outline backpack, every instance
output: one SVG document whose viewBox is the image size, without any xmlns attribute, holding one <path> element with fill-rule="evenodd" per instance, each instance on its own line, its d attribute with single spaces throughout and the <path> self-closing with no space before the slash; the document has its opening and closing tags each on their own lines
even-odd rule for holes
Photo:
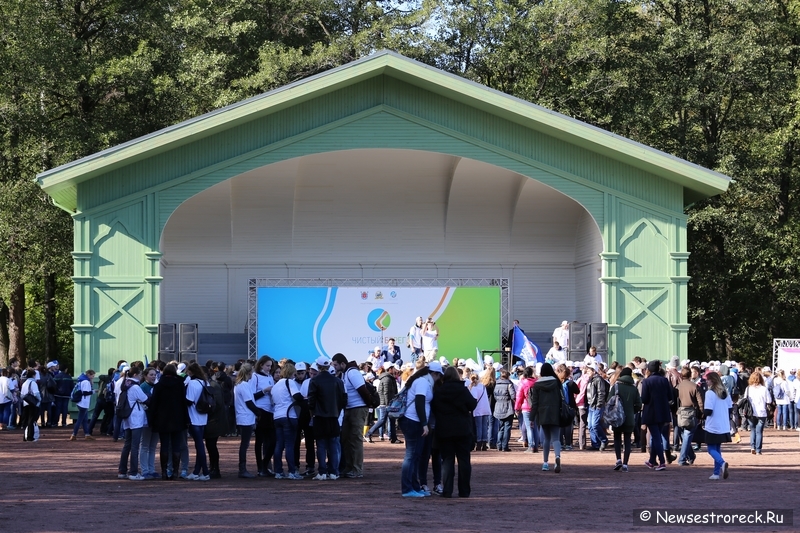
<svg viewBox="0 0 800 533">
<path fill-rule="evenodd" d="M 133 408 L 129 403 L 128 398 L 128 389 L 131 387 L 125 383 L 122 383 L 121 391 L 115 408 L 115 414 L 120 420 L 129 418 L 132 414 Z"/>
<path fill-rule="evenodd" d="M 376 387 L 371 383 L 365 380 L 365 383 L 370 400 L 368 407 L 373 408 L 377 408 L 380 404 L 380 396 L 378 392 Z"/>
<path fill-rule="evenodd" d="M 79 403 L 83 398 L 83 392 L 81 389 L 81 381 L 78 381 L 74 386 L 70 394 L 70 400 L 75 403 Z"/>
<path fill-rule="evenodd" d="M 400 392 L 391 399 L 387 409 L 389 418 L 400 419 L 405 414 L 407 406 L 407 395 L 408 391 L 407 388 L 403 388 Z"/>
<path fill-rule="evenodd" d="M 216 406 L 216 402 L 212 393 L 207 385 L 201 383 L 202 390 L 198 399 L 195 403 L 195 407 L 198 413 L 203 414 L 212 414 Z"/>
<path fill-rule="evenodd" d="M 612 427 L 619 427 L 623 425 L 625 420 L 625 413 L 623 403 L 618 392 L 618 384 L 615 384 L 614 395 L 609 398 L 606 404 L 603 415 L 603 419 L 606 424 Z"/>
<path fill-rule="evenodd" d="M 783 383 L 774 383 L 773 386 L 773 393 L 775 400 L 783 400 L 785 397 L 785 393 L 783 387 Z"/>
</svg>

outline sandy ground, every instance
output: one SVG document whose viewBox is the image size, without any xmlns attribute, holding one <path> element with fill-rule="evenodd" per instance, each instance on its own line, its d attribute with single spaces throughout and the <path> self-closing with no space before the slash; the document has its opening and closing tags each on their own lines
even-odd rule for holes
<svg viewBox="0 0 800 533">
<path fill-rule="evenodd" d="M 68 442 L 69 429 L 44 429 L 39 442 L 23 443 L 21 431 L 0 431 L 0 532 L 113 531 L 263 531 L 276 526 L 285 531 L 428 531 L 432 532 L 615 531 L 800 531 L 800 445 L 797 432 L 766 430 L 763 456 L 750 455 L 747 432 L 741 444 L 723 444 L 723 454 L 730 465 L 730 479 L 710 482 L 712 462 L 704 447 L 693 467 L 671 466 L 664 472 L 649 471 L 643 464 L 647 455 L 633 452 L 630 473 L 613 472 L 614 452 L 564 451 L 562 474 L 541 471 L 541 455 L 523 454 L 515 441 L 513 453 L 473 452 L 472 496 L 468 499 L 430 497 L 411 500 L 401 499 L 399 475 L 405 446 L 387 442 L 365 443 L 365 478 L 357 480 L 311 481 L 236 478 L 238 438 L 220 439 L 222 479 L 206 482 L 120 481 L 115 478 L 121 445 L 104 436 L 95 441 Z M 793 509 L 795 524 L 743 526 L 635 526 L 634 509 L 698 510 Z M 515 428 L 512 441 L 519 436 Z"/>
</svg>

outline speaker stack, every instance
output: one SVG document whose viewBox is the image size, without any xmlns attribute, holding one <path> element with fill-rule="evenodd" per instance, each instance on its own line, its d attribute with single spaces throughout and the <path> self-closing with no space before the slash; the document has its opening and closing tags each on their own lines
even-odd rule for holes
<svg viewBox="0 0 800 533">
<path fill-rule="evenodd" d="M 163 323 L 158 325 L 158 356 L 159 360 L 168 362 L 175 359 L 176 345 L 176 332 L 177 326 L 173 323 Z"/>
<path fill-rule="evenodd" d="M 186 361 L 197 360 L 198 344 L 198 324 L 183 323 L 179 323 L 179 351 L 180 361 Z"/>
<path fill-rule="evenodd" d="M 569 324 L 569 344 L 568 351 L 569 359 L 573 361 L 583 361 L 591 346 L 595 346 L 598 354 L 602 357 L 604 362 L 608 365 L 608 327 L 607 323 L 584 323 L 574 322 Z"/>
</svg>

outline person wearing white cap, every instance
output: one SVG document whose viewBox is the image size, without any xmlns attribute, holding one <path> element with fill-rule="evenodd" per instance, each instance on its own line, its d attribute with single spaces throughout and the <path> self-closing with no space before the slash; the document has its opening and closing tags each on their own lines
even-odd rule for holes
<svg viewBox="0 0 800 533">
<path fill-rule="evenodd" d="M 410 362 L 414 364 L 422 353 L 422 334 L 423 320 L 421 316 L 416 317 L 415 324 L 410 329 L 408 335 L 407 346 L 411 351 Z"/>
<path fill-rule="evenodd" d="M 554 338 L 551 340 L 558 342 L 560 346 L 567 350 L 569 349 L 569 325 L 568 321 L 564 320 L 559 327 L 555 329 L 552 336 Z"/>
<path fill-rule="evenodd" d="M 378 431 L 381 442 L 385 440 L 386 427 L 388 422 L 389 430 L 388 429 L 389 437 L 391 443 L 403 443 L 397 439 L 396 424 L 396 419 L 388 417 L 388 406 L 391 401 L 398 393 L 397 382 L 394 363 L 389 361 L 385 361 L 382 366 L 382 370 L 378 377 L 377 389 L 380 399 L 380 404 L 377 408 L 377 420 L 367 432 L 366 436 L 369 442 L 373 443 L 372 436 Z"/>
<path fill-rule="evenodd" d="M 308 395 L 309 409 L 313 417 L 313 421 L 318 463 L 318 472 L 313 480 L 336 480 L 339 476 L 339 462 L 341 454 L 339 417 L 346 405 L 347 397 L 343 382 L 327 371 L 332 362 L 327 356 L 322 355 L 317 358 L 316 363 L 320 371 L 317 376 L 310 380 Z"/>
<path fill-rule="evenodd" d="M 332 365 L 343 380 L 347 397 L 347 404 L 342 425 L 341 447 L 342 451 L 341 475 L 350 478 L 363 478 L 363 448 L 364 440 L 363 436 L 369 409 L 368 403 L 370 399 L 365 380 L 354 361 L 350 363 L 344 354 L 338 353 L 332 357 Z"/>
<path fill-rule="evenodd" d="M 407 395 L 405 415 L 400 418 L 400 426 L 405 437 L 406 451 L 401 471 L 401 493 L 403 498 L 419 498 L 430 496 L 430 492 L 423 491 L 418 479 L 418 473 L 425 443 L 425 438 L 429 432 L 430 404 L 433 397 L 433 388 L 435 381 L 441 377 L 443 371 L 441 365 L 435 361 L 416 371 L 406 382 Z"/>
</svg>

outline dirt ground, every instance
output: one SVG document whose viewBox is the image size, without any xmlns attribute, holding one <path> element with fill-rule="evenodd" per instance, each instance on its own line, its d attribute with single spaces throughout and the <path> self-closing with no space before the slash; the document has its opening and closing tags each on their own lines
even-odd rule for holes
<svg viewBox="0 0 800 533">
<path fill-rule="evenodd" d="M 797 432 L 766 430 L 763 456 L 750 455 L 747 432 L 741 444 L 723 444 L 723 454 L 730 465 L 730 479 L 711 482 L 712 462 L 704 447 L 693 467 L 671 466 L 664 472 L 649 471 L 643 464 L 647 455 L 633 452 L 630 473 L 613 472 L 614 456 L 612 449 L 603 452 L 577 451 L 563 452 L 563 473 L 541 472 L 541 455 L 521 454 L 521 445 L 514 442 L 514 453 L 473 452 L 472 496 L 468 499 L 433 497 L 409 500 L 400 497 L 400 467 L 405 447 L 387 442 L 365 443 L 365 478 L 357 480 L 319 481 L 308 480 L 240 479 L 236 477 L 238 438 L 220 439 L 222 479 L 205 482 L 122 481 L 115 479 L 121 444 L 103 436 L 94 441 L 68 442 L 69 429 L 44 429 L 39 442 L 23 443 L 21 431 L 0 431 L 0 532 L 115 531 L 263 531 L 274 526 L 285 531 L 429 531 L 433 532 L 604 531 L 800 531 L 800 446 Z M 702 510 L 793 509 L 795 522 L 784 525 L 667 527 L 634 525 L 634 509 Z"/>
</svg>

